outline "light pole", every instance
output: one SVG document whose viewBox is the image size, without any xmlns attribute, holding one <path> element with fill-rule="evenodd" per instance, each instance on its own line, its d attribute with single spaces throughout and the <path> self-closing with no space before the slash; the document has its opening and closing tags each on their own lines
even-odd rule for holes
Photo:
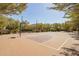
<svg viewBox="0 0 79 59">
<path fill-rule="evenodd" d="M 20 38 L 22 33 L 21 32 L 22 28 L 23 16 L 21 16 L 20 26 L 19 30 L 19 34 Z"/>
<path fill-rule="evenodd" d="M 36 21 L 36 33 L 37 31 L 37 19 Z"/>
</svg>

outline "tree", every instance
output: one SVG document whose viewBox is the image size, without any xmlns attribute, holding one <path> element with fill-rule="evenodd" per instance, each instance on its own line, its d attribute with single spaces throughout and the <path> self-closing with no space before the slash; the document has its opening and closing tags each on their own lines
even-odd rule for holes
<svg viewBox="0 0 79 59">
<path fill-rule="evenodd" d="M 21 31 L 27 31 L 26 28 L 28 28 L 29 24 L 28 26 L 29 22 L 26 20 L 19 23 L 21 23 Z M 19 25 L 19 27 L 20 27 L 20 26 Z"/>
<path fill-rule="evenodd" d="M 18 32 L 19 24 L 20 22 L 16 20 L 10 18 L 9 20 L 8 18 L 8 23 L 6 29 L 8 29 L 11 33 L 15 33 Z"/>
<path fill-rule="evenodd" d="M 27 5 L 25 3 L 0 3 L 0 15 L 12 15 L 12 14 L 16 14 L 17 15 L 20 14 L 21 12 L 27 8 Z M 13 28 L 16 27 L 12 25 Z M 12 24 L 13 24 L 13 23 Z M 11 25 L 10 25 L 11 26 Z M 10 28 L 11 28 L 11 27 Z"/>
<path fill-rule="evenodd" d="M 7 25 L 8 18 L 4 16 L 0 16 L 0 29 L 4 29 Z"/>
<path fill-rule="evenodd" d="M 26 9 L 27 7 L 25 3 L 0 3 L 0 14 L 5 15 L 17 14 L 21 13 L 24 9 L 25 11 L 25 7 Z"/>
<path fill-rule="evenodd" d="M 64 3 L 60 3 L 58 4 L 54 4 L 54 7 L 49 8 L 52 9 L 53 9 L 65 12 L 64 18 L 65 17 L 66 18 L 70 18 L 73 28 L 75 28 L 78 33 L 77 35 L 77 39 L 79 39 L 79 4 L 77 3 L 68 3 L 62 4 Z M 79 53 L 79 52 L 76 48 L 72 49 L 74 48 L 65 48 L 64 47 L 65 51 L 63 54 L 68 56 L 71 55 L 77 55 L 78 57 Z M 78 48 L 78 47 L 77 46 L 77 48 Z"/>
<path fill-rule="evenodd" d="M 63 31 L 67 31 L 70 32 L 74 30 L 74 29 L 73 25 L 71 21 L 66 21 L 66 22 L 61 24 L 62 29 Z"/>
<path fill-rule="evenodd" d="M 8 30 L 10 32 L 8 33 L 16 31 L 17 29 L 18 31 L 18 24 L 19 22 L 11 18 L 9 18 L 5 16 L 0 16 L 0 32 L 1 34 L 1 30 L 3 32 L 5 31 L 5 35 L 6 34 Z M 2 33 L 2 34 L 3 34 L 3 33 Z"/>
<path fill-rule="evenodd" d="M 55 23 L 53 25 L 53 30 L 56 31 L 60 31 L 61 29 L 61 24 Z"/>
<path fill-rule="evenodd" d="M 72 23 L 73 23 L 73 25 L 76 30 L 76 32 L 77 30 L 79 35 L 79 4 L 77 3 L 68 3 L 62 4 L 64 3 L 58 3 L 60 4 L 55 3 L 53 7 L 50 7 L 50 9 L 53 9 L 65 12 L 64 18 L 65 17 L 66 18 L 70 18 Z"/>
</svg>

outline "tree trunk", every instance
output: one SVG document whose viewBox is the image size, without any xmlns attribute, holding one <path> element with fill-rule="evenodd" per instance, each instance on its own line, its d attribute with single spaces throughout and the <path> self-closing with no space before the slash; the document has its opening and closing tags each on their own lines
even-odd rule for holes
<svg viewBox="0 0 79 59">
<path fill-rule="evenodd" d="M 20 38 L 21 36 L 21 24 L 20 22 L 19 34 Z"/>
<path fill-rule="evenodd" d="M 79 26 L 77 29 L 77 34 L 76 39 L 79 40 Z"/>
</svg>

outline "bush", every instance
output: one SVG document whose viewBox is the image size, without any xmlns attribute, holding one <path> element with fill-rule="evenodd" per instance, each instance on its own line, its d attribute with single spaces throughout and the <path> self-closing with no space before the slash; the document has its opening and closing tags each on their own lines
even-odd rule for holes
<svg viewBox="0 0 79 59">
<path fill-rule="evenodd" d="M 10 31 L 7 29 L 3 30 L 0 30 L 0 34 L 10 34 Z"/>
</svg>

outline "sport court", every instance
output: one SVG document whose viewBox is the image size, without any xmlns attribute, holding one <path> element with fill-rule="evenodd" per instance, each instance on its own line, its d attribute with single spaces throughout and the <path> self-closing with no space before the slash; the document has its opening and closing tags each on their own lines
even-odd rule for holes
<svg viewBox="0 0 79 59">
<path fill-rule="evenodd" d="M 30 33 L 26 34 L 28 33 L 24 33 L 23 32 L 22 37 L 26 37 L 24 38 L 29 39 L 39 44 L 52 49 L 59 50 L 64 46 L 64 43 L 65 45 L 68 41 L 69 40 L 71 39 L 70 35 L 66 32 L 42 32 L 40 33 Z"/>
<path fill-rule="evenodd" d="M 69 45 L 71 44 L 66 42 L 70 42 L 71 38 L 72 39 L 70 35 L 68 34 L 70 33 L 64 32 L 41 32 L 37 33 L 22 33 L 21 39 L 18 34 L 14 34 L 2 35 L 0 37 L 0 55 L 51 55 L 56 54 L 57 56 L 58 51 L 60 51 L 63 46 L 64 48 L 64 45 L 69 44 Z M 15 38 L 10 38 L 12 37 L 17 37 Z"/>
</svg>

